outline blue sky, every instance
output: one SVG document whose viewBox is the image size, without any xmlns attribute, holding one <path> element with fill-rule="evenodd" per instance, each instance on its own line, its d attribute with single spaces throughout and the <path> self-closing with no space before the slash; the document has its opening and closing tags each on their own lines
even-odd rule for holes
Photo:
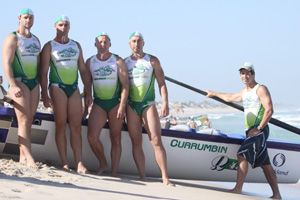
<svg viewBox="0 0 300 200">
<path fill-rule="evenodd" d="M 300 71 L 299 52 L 300 42 L 300 1 L 284 0 L 286 1 L 272 0 L 261 1 L 257 0 L 248 1 L 244 0 L 212 0 L 208 1 L 194 0 L 181 1 L 177 0 L 160 0 L 144 1 L 140 0 L 122 1 L 99 1 L 93 0 L 84 2 L 50 0 L 52 1 L 5 1 L 1 6 L 2 10 L 0 39 L 1 47 L 6 36 L 17 28 L 18 24 L 17 16 L 22 8 L 28 7 L 32 9 L 35 14 L 35 22 L 31 31 L 38 37 L 43 45 L 55 36 L 54 21 L 58 15 L 65 14 L 70 18 L 71 26 L 69 37 L 79 42 L 82 47 L 85 60 L 96 53 L 94 45 L 94 38 L 99 32 L 104 31 L 108 33 L 112 40 L 111 51 L 124 58 L 131 54 L 128 44 L 129 35 L 135 31 L 140 31 L 145 36 L 145 44 L 144 51 L 158 57 L 167 76 L 202 90 L 210 89 L 215 91 L 232 93 L 239 92 L 243 85 L 239 76 L 238 69 L 245 61 L 253 63 L 256 70 L 256 81 L 265 85 L 270 89 L 274 104 L 296 105 L 300 107 L 299 77 Z M 169 93 L 169 101 L 191 101 L 200 102 L 208 99 L 201 95 L 167 82 Z M 3 86 L 8 86 L 5 77 Z M 0 74 L 4 75 L 2 67 L 0 67 Z"/>
</svg>

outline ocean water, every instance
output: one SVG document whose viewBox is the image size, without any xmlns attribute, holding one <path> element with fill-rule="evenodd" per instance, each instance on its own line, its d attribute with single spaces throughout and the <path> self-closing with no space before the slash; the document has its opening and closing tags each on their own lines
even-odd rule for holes
<svg viewBox="0 0 300 200">
<path fill-rule="evenodd" d="M 243 135 L 245 135 L 245 131 L 244 112 L 236 112 L 234 113 L 207 113 L 208 117 L 212 123 L 212 128 L 219 130 L 223 133 L 228 134 L 233 133 Z M 270 134 L 269 139 L 273 139 L 296 143 L 300 143 L 300 135 L 286 130 L 282 128 L 275 125 L 269 123 L 270 130 Z M 296 110 L 285 110 L 279 111 L 274 113 L 272 117 L 300 129 L 300 109 Z"/>
</svg>

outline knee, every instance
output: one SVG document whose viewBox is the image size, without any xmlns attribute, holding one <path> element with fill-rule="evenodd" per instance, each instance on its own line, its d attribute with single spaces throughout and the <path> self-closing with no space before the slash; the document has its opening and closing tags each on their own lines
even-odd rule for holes
<svg viewBox="0 0 300 200">
<path fill-rule="evenodd" d="M 88 134 L 87 137 L 89 144 L 92 145 L 94 144 L 99 140 L 99 136 L 95 134 Z"/>
<path fill-rule="evenodd" d="M 161 147 L 162 146 L 162 142 L 160 137 L 156 136 L 152 138 L 151 139 L 151 143 L 153 147 Z"/>
<path fill-rule="evenodd" d="M 132 143 L 132 147 L 135 148 L 141 148 L 142 146 L 142 140 L 140 139 L 131 139 Z"/>
<path fill-rule="evenodd" d="M 26 128 L 30 128 L 32 124 L 32 123 L 33 122 L 28 119 L 24 118 L 19 120 L 18 118 L 18 126 L 21 127 Z"/>
<path fill-rule="evenodd" d="M 120 145 L 121 143 L 121 136 L 111 136 L 111 141 L 112 145 Z"/>
<path fill-rule="evenodd" d="M 71 133 L 81 133 L 81 124 L 74 124 L 70 125 L 69 123 L 69 126 Z"/>
<path fill-rule="evenodd" d="M 56 121 L 55 122 L 56 130 L 65 130 L 66 128 L 67 122 L 62 120 L 60 120 L 62 121 L 58 120 Z"/>
</svg>

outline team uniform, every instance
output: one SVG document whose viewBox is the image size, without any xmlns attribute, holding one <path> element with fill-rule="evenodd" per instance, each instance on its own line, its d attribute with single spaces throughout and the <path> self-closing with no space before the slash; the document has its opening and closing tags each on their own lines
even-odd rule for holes
<svg viewBox="0 0 300 200">
<path fill-rule="evenodd" d="M 144 109 L 150 106 L 155 104 L 154 100 L 155 98 L 155 91 L 154 87 L 155 77 L 153 68 L 150 62 L 151 54 L 146 54 L 143 58 L 136 60 L 132 60 L 130 56 L 125 59 L 125 63 L 128 70 L 129 77 L 130 87 L 128 102 L 129 106 L 141 117 Z"/>
<path fill-rule="evenodd" d="M 38 63 L 37 59 L 39 55 L 41 50 L 41 46 L 36 36 L 32 34 L 30 38 L 27 38 L 16 32 L 12 33 L 17 36 L 18 42 L 18 46 L 15 52 L 14 61 L 13 59 L 12 66 L 14 77 L 14 79 L 17 81 L 23 82 L 30 90 L 34 89 L 38 83 L 37 71 Z"/>
<path fill-rule="evenodd" d="M 92 77 L 93 84 L 94 102 L 103 109 L 108 112 L 113 108 L 120 103 L 121 91 L 121 85 L 118 76 L 118 71 L 117 60 L 118 56 L 116 54 L 112 54 L 110 58 L 105 61 L 99 60 L 95 55 L 90 58 L 90 70 Z"/>
<path fill-rule="evenodd" d="M 80 50 L 78 47 L 76 42 L 70 39 L 67 44 L 62 44 L 57 42 L 53 40 L 50 41 L 52 49 L 51 53 L 50 64 L 50 71 L 49 78 L 50 82 L 49 86 L 55 86 L 60 88 L 64 91 L 68 98 L 72 96 L 73 93 L 77 90 L 78 86 L 78 59 L 80 54 Z"/>
<path fill-rule="evenodd" d="M 262 165 L 269 165 L 270 163 L 266 145 L 266 141 L 269 136 L 269 129 L 268 125 L 262 129 L 259 134 L 249 137 L 244 141 L 239 150 L 237 154 L 246 158 L 248 162 L 252 165 L 253 168 L 258 167 Z M 262 104 L 257 94 L 257 89 L 261 86 L 258 84 L 249 92 L 245 89 L 242 94 L 245 118 L 246 130 L 246 136 L 252 128 L 259 126 L 264 114 L 265 109 L 264 109 Z"/>
</svg>

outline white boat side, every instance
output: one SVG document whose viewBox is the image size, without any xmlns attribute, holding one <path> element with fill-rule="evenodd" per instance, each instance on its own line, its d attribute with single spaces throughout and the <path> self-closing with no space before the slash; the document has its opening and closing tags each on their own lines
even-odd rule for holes
<svg viewBox="0 0 300 200">
<path fill-rule="evenodd" d="M 162 140 L 167 153 L 168 174 L 170 178 L 217 181 L 236 181 L 237 165 L 236 153 L 243 139 L 212 135 L 162 129 Z M 60 159 L 55 142 L 55 125 L 53 115 L 40 113 L 36 113 L 32 127 L 32 153 L 36 161 L 60 163 Z M 300 144 L 289 143 L 285 142 L 268 141 L 267 145 L 271 162 L 276 174 L 279 183 L 298 183 L 300 176 L 300 172 L 297 161 L 300 155 Z M 18 139 L 17 134 L 17 123 L 13 108 L 0 107 L 0 154 L 8 154 L 19 155 Z M 138 174 L 132 155 L 132 144 L 125 124 L 122 133 L 122 153 L 118 173 L 134 175 Z M 146 172 L 148 177 L 161 177 L 160 171 L 156 163 L 152 146 L 148 138 L 147 133 L 143 129 L 143 145 L 146 161 Z M 82 124 L 83 161 L 88 170 L 94 171 L 100 166 L 88 143 L 87 138 L 87 119 Z M 106 158 L 110 166 L 110 154 L 111 144 L 109 134 L 109 128 L 107 124 L 101 132 L 100 139 L 104 147 Z M 267 182 L 261 168 L 252 169 L 250 166 L 249 171 L 245 182 Z M 71 167 L 74 167 L 74 159 L 69 140 L 70 133 L 68 127 L 66 132 L 68 140 L 68 157 Z"/>
</svg>

